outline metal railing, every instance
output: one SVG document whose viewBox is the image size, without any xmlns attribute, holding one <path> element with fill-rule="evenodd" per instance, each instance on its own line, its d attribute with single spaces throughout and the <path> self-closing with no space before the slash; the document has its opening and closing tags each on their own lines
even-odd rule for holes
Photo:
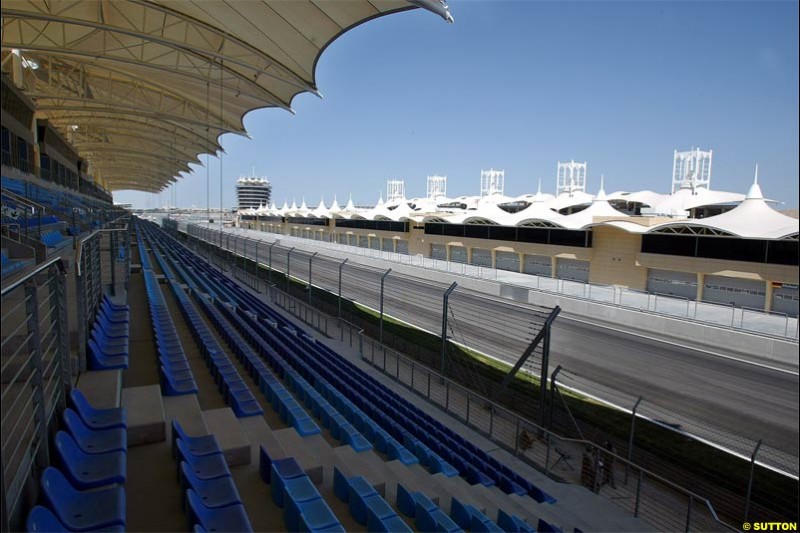
<svg viewBox="0 0 800 533">
<path fill-rule="evenodd" d="M 116 295 L 118 283 L 123 283 L 127 288 L 130 277 L 130 259 L 131 227 L 127 220 L 121 220 L 111 224 L 119 226 L 96 230 L 78 241 L 75 257 L 75 274 L 77 302 L 79 369 L 86 370 L 86 344 L 106 286 L 112 296 Z"/>
<path fill-rule="evenodd" d="M 778 338 L 797 341 L 800 337 L 800 320 L 786 314 L 693 300 L 675 295 L 658 294 L 618 287 L 511 271 L 447 260 L 385 251 L 369 248 L 268 232 L 259 232 L 264 240 L 279 240 L 288 243 L 296 243 L 353 255 L 389 261 L 423 269 L 431 269 L 544 292 L 631 309 L 646 313 L 691 321 Z M 226 232 L 238 232 L 244 235 L 245 231 L 258 231 L 242 228 L 227 228 Z M 219 229 L 209 231 L 219 233 Z"/>
<path fill-rule="evenodd" d="M 383 314 L 379 315 L 384 291 L 389 305 L 386 315 L 438 336 L 445 316 L 433 311 L 442 305 L 441 294 L 447 287 L 423 280 L 393 274 L 382 284 L 386 271 L 289 248 L 279 241 L 267 242 L 240 235 L 210 230 L 206 227 L 191 225 L 192 244 L 221 264 L 230 262 L 235 278 L 251 280 L 251 286 L 265 287 L 280 280 L 280 289 L 289 288 L 295 296 L 290 311 L 301 319 L 312 302 L 327 315 L 357 321 L 363 318 L 352 314 L 352 301 L 371 310 L 383 324 Z M 449 346 L 456 344 L 514 363 L 523 351 L 530 337 L 531 311 L 527 305 L 455 290 L 455 304 L 448 307 L 453 327 L 445 326 Z M 673 432 L 685 441 L 687 437 L 719 452 L 715 457 L 727 465 L 740 460 L 796 478 L 796 457 L 773 446 L 761 445 L 757 458 L 749 459 L 757 439 L 658 405 L 648 398 L 633 415 L 634 419 L 667 421 L 660 425 L 665 432 Z M 724 467 L 710 460 L 702 468 L 703 472 L 690 472 L 682 469 L 677 479 L 708 495 L 727 516 L 735 516 L 745 507 L 747 477 L 728 478 Z M 559 376 L 559 386 L 630 416 L 636 397 L 622 391 L 601 386 L 591 379 L 583 378 L 565 368 Z M 639 460 L 648 470 L 673 478 L 683 461 L 682 453 L 657 457 L 653 448 L 639 445 L 636 449 Z M 439 363 L 439 351 L 432 355 L 431 350 L 401 336 L 384 332 L 384 342 L 415 358 L 417 362 L 436 368 Z M 459 374 L 449 374 L 455 365 L 448 364 L 448 375 L 490 398 L 489 392 L 496 384 L 461 359 Z M 773 495 L 786 499 L 785 486 L 775 493 L 764 482 L 755 484 L 760 504 Z M 572 421 L 573 425 L 595 425 L 591 434 L 595 442 L 604 442 L 612 436 L 589 420 Z M 526 373 L 539 376 L 541 353 L 524 365 Z M 374 338 L 379 338 L 382 327 L 366 322 L 359 324 Z M 558 404 L 558 431 L 562 431 L 570 414 Z M 518 400 L 534 407 L 543 401 L 525 396 Z M 759 515 L 770 516 L 770 508 L 761 505 Z M 489 325 L 489 329 L 471 328 L 476 322 Z M 342 299 L 347 299 L 350 310 L 343 314 Z M 528 410 L 518 410 L 522 416 L 536 416 Z M 504 334 L 502 338 L 496 338 L 495 327 Z M 618 441 L 617 445 L 623 448 L 627 442 Z M 288 273 L 293 283 L 285 282 Z M 491 317 L 502 317 L 499 323 Z"/>
<path fill-rule="evenodd" d="M 66 395 L 72 383 L 67 330 L 65 269 L 61 258 L 57 257 L 43 263 L 25 276 L 2 290 L 2 391 L 0 395 L 2 406 L 0 469 L 2 476 L 2 531 L 17 530 L 22 526 L 22 505 L 39 474 L 50 462 L 47 440 L 48 433 L 64 407 Z"/>
<path fill-rule="evenodd" d="M 567 438 L 552 432 L 473 391 L 368 337 L 357 326 L 341 321 L 340 339 L 357 347 L 363 360 L 388 376 L 520 459 L 558 481 L 581 484 L 593 492 L 603 495 L 632 515 L 661 530 L 674 531 L 731 531 L 737 529 L 720 519 L 707 499 L 630 461 L 625 457 L 588 440 Z"/>
</svg>

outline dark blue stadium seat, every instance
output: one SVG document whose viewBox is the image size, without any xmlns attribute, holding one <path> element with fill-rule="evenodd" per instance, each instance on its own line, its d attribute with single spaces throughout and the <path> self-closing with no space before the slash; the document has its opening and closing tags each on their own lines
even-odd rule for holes
<svg viewBox="0 0 800 533">
<path fill-rule="evenodd" d="M 236 504 L 225 507 L 215 508 L 210 508 L 205 506 L 200 496 L 193 489 L 187 489 L 187 495 L 189 514 L 189 520 L 192 527 L 196 524 L 200 525 L 207 531 L 244 532 L 249 532 L 253 531 L 252 527 L 245 511 L 244 506 L 240 504 Z"/>
<path fill-rule="evenodd" d="M 54 440 L 55 448 L 63 468 L 63 472 L 69 480 L 72 485 L 81 490 L 96 488 L 112 484 L 124 484 L 126 475 L 126 453 L 118 451 L 96 454 L 88 454 L 82 451 L 70 435 L 63 431 L 59 431 Z"/>
<path fill-rule="evenodd" d="M 92 430 L 87 426 L 76 412 L 69 408 L 64 411 L 63 419 L 66 427 L 82 451 L 89 454 L 100 454 L 115 451 L 127 452 L 127 439 L 126 430 L 122 428 L 117 428 L 97 430 Z"/>
<path fill-rule="evenodd" d="M 101 429 L 122 428 L 126 428 L 126 410 L 123 406 L 119 408 L 99 409 L 92 407 L 81 391 L 75 388 L 70 391 L 70 400 L 72 405 L 81 418 L 90 429 Z"/>
<path fill-rule="evenodd" d="M 287 481 L 304 476 L 305 473 L 293 457 L 272 461 L 271 466 L 271 496 L 274 503 L 279 507 L 283 507 L 283 499 L 284 487 Z"/>
<path fill-rule="evenodd" d="M 223 507 L 235 504 L 242 504 L 241 499 L 232 478 L 228 476 L 212 479 L 201 479 L 196 476 L 187 462 L 182 461 L 180 466 L 181 474 L 182 491 L 184 492 L 190 488 L 196 493 L 204 505 L 209 508 L 214 508 Z"/>
<path fill-rule="evenodd" d="M 193 455 L 182 439 L 176 439 L 177 458 L 182 461 L 185 461 L 192 472 L 199 480 L 209 480 L 224 477 L 231 474 L 224 456 L 222 452 L 199 456 Z"/>
<path fill-rule="evenodd" d="M 80 491 L 74 488 L 64 476 L 56 469 L 52 467 L 47 467 L 41 476 L 41 486 L 44 499 L 60 521 L 68 529 L 74 531 L 81 531 L 94 530 L 110 526 L 125 526 L 126 509 L 125 490 L 120 486 L 113 486 L 109 488 L 90 491 Z"/>
</svg>

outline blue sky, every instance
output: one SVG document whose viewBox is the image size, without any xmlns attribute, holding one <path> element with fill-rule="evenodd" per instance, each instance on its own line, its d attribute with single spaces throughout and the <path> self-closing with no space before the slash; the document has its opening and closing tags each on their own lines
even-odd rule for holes
<svg viewBox="0 0 800 533">
<path fill-rule="evenodd" d="M 318 64 L 317 77 L 323 100 L 305 93 L 294 100 L 295 116 L 277 109 L 253 111 L 244 120 L 252 140 L 232 135 L 223 136 L 223 204 L 233 206 L 235 180 L 242 174 L 268 175 L 276 202 L 306 199 L 314 207 L 323 195 L 328 205 L 336 193 L 342 203 L 351 192 L 356 203 L 374 203 L 388 179 L 405 179 L 407 196 L 424 196 L 426 174 L 447 174 L 449 196 L 478 193 L 481 168 L 505 168 L 505 192 L 512 195 L 535 191 L 540 177 L 545 192 L 554 192 L 557 160 L 588 160 L 588 190 L 595 193 L 603 172 L 607 191 L 650 189 L 669 192 L 673 149 L 714 149 L 712 189 L 746 192 L 757 161 L 764 195 L 785 201 L 784 207 L 798 207 L 798 2 L 616 2 L 450 1 L 456 24 L 448 25 L 430 12 L 416 10 L 377 19 L 348 32 L 329 47 Z M 177 185 L 178 206 L 206 206 L 206 168 L 197 168 Z M 142 207 L 159 205 L 155 196 L 126 191 L 115 194 L 115 200 Z M 210 158 L 211 206 L 219 206 L 219 160 Z"/>
</svg>

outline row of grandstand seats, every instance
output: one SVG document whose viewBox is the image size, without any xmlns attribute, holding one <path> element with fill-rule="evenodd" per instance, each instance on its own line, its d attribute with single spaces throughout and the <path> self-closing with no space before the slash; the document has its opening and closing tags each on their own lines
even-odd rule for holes
<svg viewBox="0 0 800 533">
<path fill-rule="evenodd" d="M 130 311 L 128 306 L 124 304 L 115 304 L 107 296 L 103 294 L 87 344 L 87 362 L 90 370 L 128 369 L 129 364 L 129 331 Z"/>
<path fill-rule="evenodd" d="M 334 435 L 337 425 L 350 423 L 350 417 L 356 416 L 352 425 L 366 444 L 365 449 L 370 449 L 367 439 L 374 440 L 375 446 L 392 459 L 401 459 L 398 455 L 392 456 L 386 440 L 394 438 L 372 422 L 362 409 L 349 400 L 346 396 L 353 396 L 346 391 L 339 391 L 330 385 L 320 376 L 306 380 L 296 368 L 295 361 L 307 358 L 310 352 L 321 347 L 301 330 L 295 328 L 266 306 L 262 308 L 266 315 L 260 322 L 253 311 L 243 311 L 240 307 L 246 307 L 249 294 L 185 251 L 180 245 L 153 227 L 148 227 L 148 235 L 163 254 L 188 285 L 200 306 L 230 346 L 241 346 L 245 348 L 234 351 L 249 373 L 254 377 L 269 401 L 287 423 L 293 424 L 287 415 L 294 410 L 305 414 L 298 403 L 304 403 L 338 440 L 342 437 Z M 534 531 L 533 527 L 517 516 L 499 510 L 497 525 L 475 508 L 455 500 L 451 504 L 450 526 L 454 522 L 457 530 L 468 523 L 482 531 L 496 531 L 501 522 L 506 531 Z M 283 351 L 284 358 L 261 336 L 264 332 L 269 338 L 280 334 L 289 331 L 290 338 L 305 340 L 312 345 L 297 348 L 305 357 L 298 357 L 289 365 L 289 359 Z M 428 467 L 438 455 L 406 431 L 398 435 L 408 446 L 410 461 L 417 462 L 416 454 L 421 464 Z M 514 472 L 488 456 L 486 468 L 497 467 L 498 488 L 503 482 L 507 489 L 511 489 Z M 390 530 L 377 525 L 381 519 L 391 519 L 395 514 L 388 505 L 384 506 L 371 499 L 375 508 L 375 516 L 369 530 Z M 515 491 L 505 490 L 510 493 L 529 493 L 537 499 L 550 503 L 556 501 L 532 485 L 520 492 L 520 484 Z M 419 519 L 428 527 L 441 527 L 442 520 L 441 512 L 434 515 L 431 509 L 428 517 Z M 266 450 L 262 448 L 260 454 L 262 478 L 269 470 L 269 461 Z M 199 284 L 199 280 L 218 296 L 213 302 L 207 300 Z M 476 455 L 478 449 L 465 441 L 460 453 Z M 320 513 L 322 524 L 332 516 L 318 503 L 315 513 Z M 537 527 L 543 531 L 561 531 L 541 519 Z M 454 475 L 460 473 L 439 457 L 436 461 Z M 289 504 L 285 517 L 287 525 L 297 513 Z M 268 361 L 275 369 L 275 374 L 264 368 L 263 361 Z M 440 430 L 439 435 L 442 440 L 451 439 L 454 446 L 457 442 Z M 314 368 L 325 368 L 330 362 L 313 363 Z M 353 516 L 358 522 L 365 514 L 359 511 Z M 262 303 L 254 299 L 248 302 L 254 307 Z M 494 480 L 486 476 L 487 485 L 495 484 Z M 284 390 L 279 378 L 283 380 L 289 390 Z M 299 401 L 293 401 L 291 392 L 295 393 Z M 400 488 L 398 493 L 400 501 L 404 489 Z M 253 351 L 257 352 L 263 359 L 255 358 Z M 505 482 L 498 473 L 509 478 Z M 331 403 L 326 399 L 333 392 Z M 520 477 L 516 481 L 528 483 Z M 385 437 L 376 439 L 376 433 Z M 248 342 L 255 350 L 247 348 Z M 223 304 L 225 298 L 230 304 Z"/>
<path fill-rule="evenodd" d="M 48 466 L 41 475 L 42 504 L 34 506 L 28 516 L 26 526 L 28 531 L 35 532 L 86 531 L 125 531 L 126 517 L 126 496 L 124 486 L 127 474 L 127 416 L 124 408 L 100 409 L 93 408 L 80 391 L 74 388 L 69 395 L 71 407 L 65 410 L 63 417 L 63 430 L 57 432 L 54 439 L 57 467 Z"/>
<path fill-rule="evenodd" d="M 160 374 L 163 394 L 170 396 L 196 393 L 198 389 L 181 342 L 155 274 L 152 269 L 145 266 L 145 260 L 142 259 L 142 269 L 154 335 L 156 340 Z M 142 244 L 139 249 L 144 249 Z M 142 257 L 147 257 L 146 252 Z"/>
<path fill-rule="evenodd" d="M 185 261 L 184 267 L 199 270 L 207 284 L 212 284 L 220 297 L 238 304 L 234 315 L 229 316 L 235 327 L 249 326 L 250 332 L 239 330 L 251 341 L 255 341 L 254 332 L 270 345 L 273 352 L 278 352 L 294 364 L 302 377 L 314 382 L 328 382 L 341 394 L 352 398 L 353 402 L 399 442 L 404 442 L 429 464 L 451 465 L 472 484 L 480 483 L 486 486 L 496 485 L 506 493 L 526 494 L 541 503 L 554 503 L 555 499 L 495 459 L 399 396 L 380 385 L 371 377 L 324 346 L 297 332 L 279 315 L 203 262 L 190 254 L 177 242 L 158 231 L 159 238 L 169 243 L 170 252 Z M 304 361 L 315 362 L 313 371 Z"/>
<path fill-rule="evenodd" d="M 178 463 L 178 474 L 183 495 L 183 508 L 188 514 L 189 527 L 196 531 L 253 531 L 222 450 L 214 435 L 192 437 L 186 434 L 178 422 L 173 420 L 172 425 L 172 454 Z"/>
<path fill-rule="evenodd" d="M 34 260 L 33 258 L 19 259 L 14 259 L 10 258 L 7 252 L 3 250 L 0 256 L 0 258 L 2 269 L 2 279 L 21 270 L 33 264 Z"/>
</svg>

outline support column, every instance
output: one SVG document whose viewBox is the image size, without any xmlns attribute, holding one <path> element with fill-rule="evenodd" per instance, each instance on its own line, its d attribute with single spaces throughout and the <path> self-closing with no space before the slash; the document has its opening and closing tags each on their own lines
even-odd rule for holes
<svg viewBox="0 0 800 533">
<path fill-rule="evenodd" d="M 703 294 L 705 274 L 703 273 L 697 273 L 697 286 L 696 301 L 701 302 L 703 298 Z"/>
<path fill-rule="evenodd" d="M 557 279 L 557 270 L 558 260 L 556 256 L 551 256 L 551 278 L 556 279 Z"/>
<path fill-rule="evenodd" d="M 473 262 L 473 248 L 471 247 L 467 247 L 467 252 L 466 263 L 468 264 L 472 264 Z"/>
<path fill-rule="evenodd" d="M 494 269 L 496 269 L 496 258 L 497 254 L 496 250 L 492 249 L 491 251 L 490 249 L 491 255 L 491 267 Z"/>
<path fill-rule="evenodd" d="M 520 252 L 518 253 L 519 261 L 519 273 L 524 273 L 525 259 L 525 254 Z"/>
<path fill-rule="evenodd" d="M 764 310 L 769 313 L 772 309 L 773 297 L 774 288 L 773 290 L 773 282 L 770 280 L 766 280 L 766 288 L 765 295 L 766 293 L 765 306 Z"/>
</svg>

